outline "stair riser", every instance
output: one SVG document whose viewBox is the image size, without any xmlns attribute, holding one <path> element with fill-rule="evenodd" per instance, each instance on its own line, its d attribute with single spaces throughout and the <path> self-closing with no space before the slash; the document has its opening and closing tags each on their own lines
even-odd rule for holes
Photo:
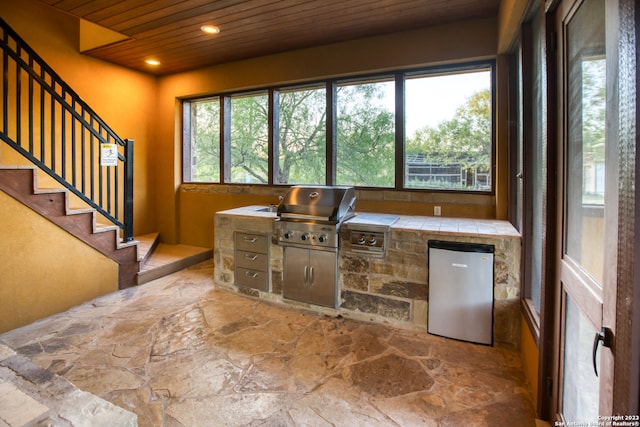
<svg viewBox="0 0 640 427">
<path fill-rule="evenodd" d="M 95 211 L 90 210 L 79 213 L 70 212 L 68 206 L 68 194 L 66 190 L 52 190 L 51 192 L 36 190 L 37 184 L 37 172 L 34 168 L 0 169 L 0 189 L 32 209 L 119 264 L 119 287 L 124 288 L 136 285 L 137 281 L 137 274 L 140 268 L 137 257 L 137 245 L 119 247 L 119 240 L 118 229 L 96 232 Z"/>
</svg>

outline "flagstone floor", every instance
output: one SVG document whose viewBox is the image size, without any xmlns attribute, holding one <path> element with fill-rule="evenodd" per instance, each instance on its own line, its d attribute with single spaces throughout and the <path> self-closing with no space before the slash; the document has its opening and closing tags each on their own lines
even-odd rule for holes
<svg viewBox="0 0 640 427">
<path fill-rule="evenodd" d="M 296 307 L 284 307 L 213 288 L 213 262 L 209 260 L 152 282 L 110 294 L 41 321 L 0 335 L 0 343 L 45 369 L 69 381 L 79 388 L 136 414 L 139 426 L 535 426 L 535 415 L 517 352 L 456 341 L 418 332 L 315 314 Z"/>
</svg>

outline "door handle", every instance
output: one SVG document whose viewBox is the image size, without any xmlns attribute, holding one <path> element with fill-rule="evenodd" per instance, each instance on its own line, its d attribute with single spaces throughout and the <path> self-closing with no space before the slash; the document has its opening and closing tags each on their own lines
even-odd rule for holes
<svg viewBox="0 0 640 427">
<path fill-rule="evenodd" d="M 606 326 L 602 326 L 600 331 L 595 334 L 593 346 L 592 351 L 592 358 L 594 370 L 596 377 L 598 376 L 597 366 L 596 361 L 596 356 L 598 347 L 601 341 L 602 345 L 608 348 L 611 348 L 613 343 L 613 332 L 610 328 Z"/>
<path fill-rule="evenodd" d="M 314 268 L 312 267 L 311 266 L 309 270 L 310 272 L 310 276 L 309 285 L 310 287 L 314 285 Z"/>
<path fill-rule="evenodd" d="M 254 261 L 258 258 L 258 255 L 254 255 L 252 256 L 248 254 L 245 254 L 244 258 L 247 260 Z"/>
<path fill-rule="evenodd" d="M 304 283 L 305 287 L 308 287 L 309 285 L 309 267 L 305 265 L 304 270 Z"/>
</svg>

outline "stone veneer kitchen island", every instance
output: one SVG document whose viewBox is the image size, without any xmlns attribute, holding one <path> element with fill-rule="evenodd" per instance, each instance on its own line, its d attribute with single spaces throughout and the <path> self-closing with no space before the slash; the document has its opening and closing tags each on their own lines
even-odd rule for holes
<svg viewBox="0 0 640 427">
<path fill-rule="evenodd" d="M 400 328 L 426 331 L 428 311 L 428 240 L 435 240 L 494 245 L 494 293 L 493 339 L 494 345 L 515 349 L 520 345 L 520 284 L 521 236 L 508 221 L 422 216 L 400 216 L 397 222 L 391 226 L 387 251 L 383 258 L 352 251 L 348 239 L 341 238 L 338 266 L 338 308 L 332 309 L 284 299 L 282 295 L 283 250 L 273 235 L 273 222 L 277 220 L 276 214 L 261 206 L 249 206 L 216 213 L 214 228 L 214 276 L 216 286 L 254 297 L 299 306 L 330 315 L 388 324 Z M 236 285 L 234 235 L 235 231 L 265 235 L 269 238 L 269 266 L 267 291 Z M 347 228 L 343 225 L 342 234 Z"/>
</svg>

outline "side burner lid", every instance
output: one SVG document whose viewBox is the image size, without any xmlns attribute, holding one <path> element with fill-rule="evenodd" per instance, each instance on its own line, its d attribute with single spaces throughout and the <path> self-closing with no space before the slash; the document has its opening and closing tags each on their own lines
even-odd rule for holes
<svg viewBox="0 0 640 427">
<path fill-rule="evenodd" d="M 384 232 L 388 231 L 393 224 L 399 219 L 399 216 L 387 214 L 369 213 L 360 213 L 345 222 L 346 226 L 353 230 L 372 231 L 377 231 Z"/>
</svg>

